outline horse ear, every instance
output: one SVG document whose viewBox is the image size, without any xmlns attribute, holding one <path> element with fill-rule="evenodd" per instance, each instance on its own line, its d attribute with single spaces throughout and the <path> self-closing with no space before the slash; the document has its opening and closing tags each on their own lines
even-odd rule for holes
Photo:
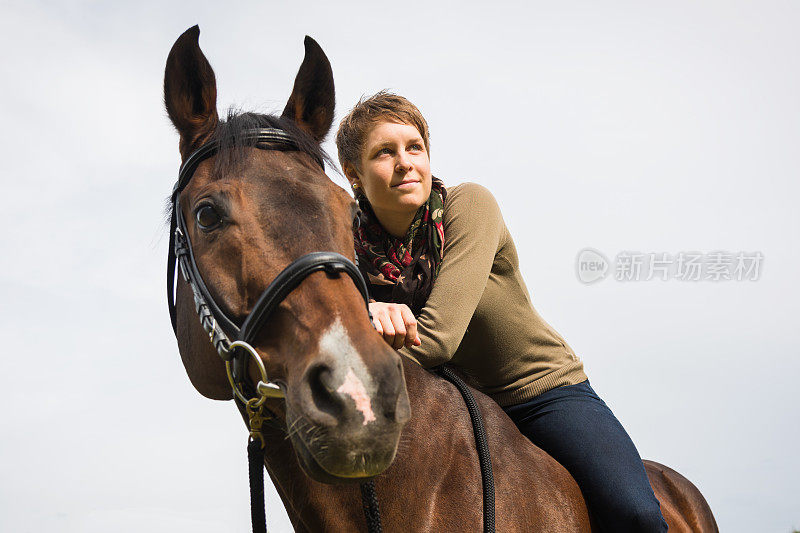
<svg viewBox="0 0 800 533">
<path fill-rule="evenodd" d="M 217 92 L 214 71 L 198 45 L 199 31 L 197 24 L 187 30 L 177 39 L 168 56 L 165 70 L 164 85 L 164 100 L 168 115 L 180 135 L 180 150 L 183 157 L 187 157 L 189 150 L 215 130 L 219 120 L 216 107 Z"/>
<path fill-rule="evenodd" d="M 305 50 L 305 56 L 296 77 L 293 89 L 282 115 L 295 121 L 299 127 L 310 134 L 319 142 L 325 138 L 333 122 L 335 102 L 335 94 L 332 70 L 328 59 L 317 42 L 307 35 L 304 40 Z"/>
</svg>

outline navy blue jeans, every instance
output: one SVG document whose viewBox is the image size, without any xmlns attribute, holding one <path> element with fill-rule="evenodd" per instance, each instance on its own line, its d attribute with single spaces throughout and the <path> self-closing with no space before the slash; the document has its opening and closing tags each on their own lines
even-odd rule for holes
<svg viewBox="0 0 800 533">
<path fill-rule="evenodd" d="M 632 441 L 612 412 L 594 391 L 587 380 L 576 385 L 558 387 L 544 393 L 525 403 L 503 408 L 525 436 L 564 466 L 577 482 L 587 503 L 594 524 L 603 532 L 662 532 L 668 529 L 660 511 L 660 507 L 647 478 L 642 461 Z"/>
</svg>

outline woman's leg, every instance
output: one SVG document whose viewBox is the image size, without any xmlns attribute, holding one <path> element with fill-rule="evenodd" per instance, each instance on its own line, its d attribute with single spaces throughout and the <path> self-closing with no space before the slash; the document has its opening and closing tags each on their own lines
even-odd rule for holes
<svg viewBox="0 0 800 533">
<path fill-rule="evenodd" d="M 504 408 L 523 434 L 563 465 L 573 476 L 581 489 L 593 519 L 603 532 L 667 532 L 667 525 L 662 516 L 659 504 L 648 481 L 642 461 L 631 439 L 611 411 L 592 389 L 587 380 L 577 385 L 559 387 L 543 394 L 526 403 Z"/>
</svg>

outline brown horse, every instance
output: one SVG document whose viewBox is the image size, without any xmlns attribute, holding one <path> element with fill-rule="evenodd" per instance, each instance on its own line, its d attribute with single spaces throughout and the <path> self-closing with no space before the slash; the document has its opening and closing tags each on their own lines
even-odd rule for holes
<svg viewBox="0 0 800 533">
<path fill-rule="evenodd" d="M 307 277 L 281 304 L 253 343 L 270 377 L 285 392 L 285 399 L 266 400 L 281 422 L 262 431 L 267 443 L 265 465 L 297 531 L 366 531 L 358 483 L 373 476 L 385 531 L 482 531 L 481 478 L 472 427 L 464 402 L 455 387 L 395 353 L 372 328 L 363 300 L 350 279 L 317 272 Z M 198 267 L 212 295 L 230 317 L 242 321 L 266 286 L 289 262 L 311 251 L 333 251 L 353 259 L 351 225 L 356 207 L 351 197 L 326 176 L 316 161 L 321 155 L 319 145 L 332 125 L 334 104 L 333 78 L 328 60 L 313 39 L 305 38 L 305 56 L 282 117 L 234 113 L 222 122 L 216 112 L 215 74 L 198 45 L 199 29 L 195 26 L 179 37 L 168 56 L 164 83 L 166 111 L 180 134 L 180 150 L 183 160 L 208 139 L 233 139 L 228 147 L 200 164 L 179 199 Z M 568 472 L 552 458 L 529 442 L 492 399 L 474 390 L 488 432 L 496 491 L 497 531 L 590 531 L 590 522 L 580 490 Z M 198 320 L 190 287 L 179 277 L 176 290 L 178 348 L 189 377 L 199 393 L 219 401 L 233 398 L 225 367 Z M 651 482 L 671 531 L 718 531 L 708 505 L 692 483 L 665 466 L 645 462 Z M 246 128 L 276 126 L 294 135 L 298 149 L 263 150 L 235 142 Z M 251 379 L 259 379 L 255 368 L 248 368 Z"/>
</svg>

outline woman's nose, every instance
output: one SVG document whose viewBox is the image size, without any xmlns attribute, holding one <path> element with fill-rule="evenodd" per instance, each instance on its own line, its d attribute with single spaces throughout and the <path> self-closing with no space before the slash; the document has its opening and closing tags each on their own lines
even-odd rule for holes
<svg viewBox="0 0 800 533">
<path fill-rule="evenodd" d="M 398 157 L 396 163 L 395 170 L 399 172 L 406 172 L 410 171 L 413 167 L 409 156 L 401 152 Z"/>
</svg>

